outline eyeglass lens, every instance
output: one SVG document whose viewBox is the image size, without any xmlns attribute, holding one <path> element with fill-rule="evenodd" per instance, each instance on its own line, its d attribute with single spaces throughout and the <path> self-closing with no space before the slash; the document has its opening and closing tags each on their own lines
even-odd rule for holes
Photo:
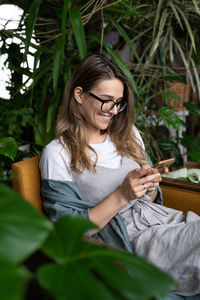
<svg viewBox="0 0 200 300">
<path fill-rule="evenodd" d="M 120 103 L 116 103 L 113 101 L 106 101 L 106 102 L 102 104 L 101 108 L 102 112 L 108 112 L 113 109 L 115 105 L 116 105 L 118 112 L 120 112 L 125 108 L 127 103 L 123 101 L 118 102 Z"/>
</svg>

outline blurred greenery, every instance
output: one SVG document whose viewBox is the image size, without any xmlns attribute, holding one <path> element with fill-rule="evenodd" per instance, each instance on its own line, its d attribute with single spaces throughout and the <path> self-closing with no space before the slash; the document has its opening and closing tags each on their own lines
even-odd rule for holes
<svg viewBox="0 0 200 300">
<path fill-rule="evenodd" d="M 193 143 L 196 149 L 199 143 L 190 122 L 198 124 L 200 116 L 200 106 L 198 101 L 200 94 L 199 66 L 200 62 L 199 44 L 200 30 L 200 9 L 197 0 L 190 1 L 172 0 L 166 2 L 162 0 L 156 1 L 147 0 L 143 1 L 124 0 L 118 1 L 104 1 L 36 0 L 12 1 L 23 9 L 23 14 L 17 28 L 12 30 L 4 28 L 0 30 L 0 55 L 7 54 L 5 65 L 11 72 L 11 82 L 7 84 L 7 89 L 10 93 L 10 101 L 0 98 L 0 126 L 1 138 L 12 139 L 13 144 L 5 143 L 0 145 L 0 180 L 9 182 L 11 164 L 25 156 L 33 156 L 41 153 L 43 147 L 54 138 L 56 113 L 72 71 L 78 62 L 87 55 L 99 52 L 111 57 L 127 76 L 133 86 L 136 96 L 136 124 L 143 136 L 147 149 L 153 162 L 173 155 L 176 159 L 175 167 L 180 167 L 183 163 L 183 155 L 187 154 L 189 159 L 200 161 L 200 153 L 194 152 L 185 136 L 193 136 Z M 177 107 L 183 101 L 182 109 L 190 114 L 183 121 L 176 111 Z M 187 94 L 182 96 L 171 88 L 178 83 L 182 83 Z M 172 135 L 172 130 L 177 132 L 182 128 L 182 135 Z M 11 1 L 2 0 L 0 4 L 11 4 Z M 33 61 L 33 66 L 28 62 L 31 57 Z M 180 152 L 183 145 L 185 153 Z M 22 154 L 25 148 L 27 153 Z"/>
<path fill-rule="evenodd" d="M 116 299 L 133 300 L 139 300 L 154 299 L 157 297 L 163 297 L 172 289 L 177 285 L 171 277 L 136 255 L 118 249 L 93 242 L 87 239 L 83 239 L 83 235 L 89 229 L 97 227 L 88 220 L 77 216 L 65 216 L 55 223 L 51 223 L 47 218 L 35 210 L 28 202 L 23 199 L 7 186 L 0 184 L 0 225 L 1 229 L 0 234 L 0 267 L 1 271 L 0 276 L 0 281 L 1 299 L 8 300 L 38 299 L 43 300 L 51 299 L 62 300 L 66 299 L 77 300 L 93 299 L 95 294 L 95 299 L 100 299 L 112 300 Z"/>
</svg>

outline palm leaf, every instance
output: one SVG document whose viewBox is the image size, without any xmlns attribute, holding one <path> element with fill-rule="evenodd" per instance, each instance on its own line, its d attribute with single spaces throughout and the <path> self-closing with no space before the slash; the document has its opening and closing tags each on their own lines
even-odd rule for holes
<svg viewBox="0 0 200 300">
<path fill-rule="evenodd" d="M 138 89 L 136 83 L 133 78 L 133 76 L 130 71 L 127 67 L 126 65 L 120 57 L 108 46 L 104 43 L 103 42 L 103 46 L 111 57 L 112 57 L 115 62 L 125 75 L 128 79 L 133 87 L 135 94 L 138 95 Z M 101 44 L 101 41 L 97 38 L 93 36 L 94 37 L 91 37 L 92 40 L 97 42 L 97 43 Z"/>
<path fill-rule="evenodd" d="M 153 30 L 153 38 L 154 38 L 158 22 L 160 17 L 161 11 L 163 0 L 159 0 L 158 6 L 156 12 L 154 23 Z"/>
<path fill-rule="evenodd" d="M 133 45 L 126 32 L 122 26 L 111 17 L 111 15 L 107 15 L 108 18 L 115 27 L 126 42 L 130 48 L 132 52 L 136 58 L 139 63 L 141 63 L 141 61 L 134 47 L 133 46 Z"/>
<path fill-rule="evenodd" d="M 28 16 L 26 31 L 25 47 L 25 51 L 24 56 L 26 58 L 32 35 L 32 34 L 36 20 L 39 9 L 40 6 L 43 0 L 34 0 L 31 4 L 29 9 Z"/>
<path fill-rule="evenodd" d="M 181 9 L 177 6 L 177 10 L 178 10 L 180 15 L 181 15 L 183 19 L 189 35 L 191 40 L 192 45 L 195 52 L 196 52 L 196 48 L 194 38 L 191 27 L 190 26 L 188 19 L 187 20 L 186 16 Z"/>
<path fill-rule="evenodd" d="M 173 31 L 172 27 L 170 27 L 169 32 L 169 49 L 170 59 L 171 63 L 174 63 L 174 58 L 173 43 Z"/>
<path fill-rule="evenodd" d="M 190 82 L 192 86 L 193 91 L 195 91 L 196 90 L 193 79 L 189 66 L 188 62 L 180 45 L 176 39 L 174 37 L 173 39 L 174 43 L 176 46 L 180 54 L 185 66 Z"/>
<path fill-rule="evenodd" d="M 196 85 L 198 90 L 199 97 L 200 99 L 200 81 L 199 74 L 196 67 L 194 60 L 191 58 L 191 61 L 195 77 L 197 85 L 196 83 Z"/>
<path fill-rule="evenodd" d="M 54 52 L 53 65 L 53 84 L 54 92 L 56 89 L 58 80 L 62 63 L 64 55 L 65 44 L 66 36 L 66 29 L 67 13 L 69 2 L 69 0 L 65 0 L 64 3 L 61 20 L 61 23 L 62 35 L 56 39 Z"/>
<path fill-rule="evenodd" d="M 47 133 L 51 133 L 50 132 L 52 128 L 52 125 L 54 128 L 55 124 L 55 117 L 57 109 L 61 95 L 61 90 L 58 90 L 57 93 L 55 93 L 54 97 L 52 99 L 48 108 L 47 118 L 46 125 L 46 129 Z"/>
<path fill-rule="evenodd" d="M 168 15 L 168 13 L 167 9 L 165 9 L 162 14 L 160 21 L 158 33 L 154 41 L 153 42 L 152 48 L 151 48 L 149 56 L 149 59 L 150 61 L 155 52 L 158 47 L 160 40 L 160 38 L 163 32 L 164 26 L 165 26 Z"/>
<path fill-rule="evenodd" d="M 24 43 L 26 42 L 26 38 L 25 38 L 19 34 L 14 32 L 10 30 L 8 30 L 4 29 L 0 31 L 1 35 L 1 36 L 8 37 L 6 36 L 15 37 Z M 29 45 L 34 48 L 37 49 L 38 49 L 38 45 L 31 43 Z"/>
<path fill-rule="evenodd" d="M 199 15 L 200 15 L 200 10 L 198 4 L 196 0 L 193 0 L 194 5 L 196 10 Z"/>
<path fill-rule="evenodd" d="M 63 49 L 61 48 L 62 38 L 61 36 L 56 39 L 55 44 L 53 59 L 53 84 L 54 92 L 55 92 L 58 80 L 59 75 L 62 62 L 63 53 Z"/>
<path fill-rule="evenodd" d="M 107 46 L 108 45 L 103 44 L 103 45 L 106 50 L 110 55 L 118 66 L 126 76 L 132 85 L 135 93 L 138 97 L 139 92 L 138 94 L 138 90 L 135 80 L 133 78 L 133 76 L 130 71 L 127 67 L 125 63 L 123 61 L 112 49 Z"/>
<path fill-rule="evenodd" d="M 81 15 L 79 9 L 75 8 L 71 8 L 69 12 L 70 19 L 72 26 L 73 31 L 78 48 L 80 57 L 82 60 L 87 54 L 87 48 L 85 34 L 82 20 Z"/>
<path fill-rule="evenodd" d="M 179 16 L 175 5 L 174 5 L 173 1 L 170 1 L 169 3 L 177 20 L 182 30 L 183 30 L 183 27 Z"/>
</svg>

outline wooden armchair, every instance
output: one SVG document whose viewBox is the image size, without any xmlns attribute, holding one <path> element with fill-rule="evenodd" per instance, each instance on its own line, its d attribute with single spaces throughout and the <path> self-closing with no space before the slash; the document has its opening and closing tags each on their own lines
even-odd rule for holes
<svg viewBox="0 0 200 300">
<path fill-rule="evenodd" d="M 25 199 L 29 202 L 40 212 L 42 212 L 42 201 L 40 191 L 40 179 L 39 166 L 40 156 L 36 156 L 36 157 L 31 158 L 21 161 L 12 164 L 12 188 Z"/>
<path fill-rule="evenodd" d="M 34 206 L 38 211 L 42 212 L 42 201 L 40 193 L 40 181 L 39 164 L 40 156 L 35 157 L 27 159 L 13 164 L 12 166 L 13 178 L 12 183 L 13 189 Z M 200 215 L 200 185 L 192 183 L 167 178 L 163 178 L 161 185 L 163 196 L 164 201 L 164 205 L 173 208 L 183 211 L 185 213 L 190 210 L 195 212 Z"/>
<path fill-rule="evenodd" d="M 167 178 L 163 178 L 163 179 L 160 185 L 162 190 L 163 198 L 163 205 L 172 208 L 183 211 L 185 213 L 190 210 L 200 215 L 200 184 L 175 179 Z"/>
</svg>

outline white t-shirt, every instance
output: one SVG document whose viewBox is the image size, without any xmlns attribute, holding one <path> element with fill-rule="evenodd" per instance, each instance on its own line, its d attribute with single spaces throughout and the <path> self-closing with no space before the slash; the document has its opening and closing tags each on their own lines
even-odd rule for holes
<svg viewBox="0 0 200 300">
<path fill-rule="evenodd" d="M 74 181 L 70 167 L 70 160 L 67 152 L 61 144 L 58 139 L 55 139 L 46 146 L 43 150 L 42 156 L 40 162 L 41 179 L 48 179 L 66 181 Z M 112 169 L 116 169 L 120 167 L 121 161 L 121 155 L 118 154 L 112 141 L 108 134 L 104 142 L 99 144 L 89 144 L 96 152 L 98 156 L 97 166 L 106 167 Z M 140 134 L 136 127 L 133 127 L 134 132 L 136 137 L 143 148 L 145 147 Z M 95 155 L 91 150 L 91 155 L 92 161 L 96 159 Z"/>
</svg>

